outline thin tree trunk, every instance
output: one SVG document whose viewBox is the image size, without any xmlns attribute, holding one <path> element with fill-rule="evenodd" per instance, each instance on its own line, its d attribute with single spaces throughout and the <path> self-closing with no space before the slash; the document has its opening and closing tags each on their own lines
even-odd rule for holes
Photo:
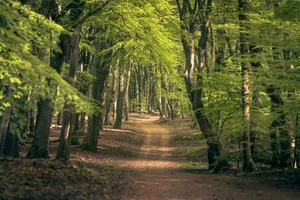
<svg viewBox="0 0 300 200">
<path fill-rule="evenodd" d="M 105 103 L 106 109 L 105 107 L 104 123 L 102 124 L 106 125 L 110 125 L 110 112 L 112 109 L 112 105 L 114 101 L 114 95 L 115 79 L 115 73 L 114 71 L 116 67 L 113 67 L 111 71 L 111 83 L 109 87 L 109 93 L 106 94 L 106 98 Z"/>
<path fill-rule="evenodd" d="M 142 116 L 144 108 L 143 101 L 144 103 L 144 77 L 142 67 L 141 65 L 138 65 L 138 74 L 137 72 L 138 76 L 139 92 L 140 109 L 140 115 Z"/>
<path fill-rule="evenodd" d="M 216 45 L 215 34 L 212 26 L 210 23 L 210 27 L 211 41 L 211 63 L 208 71 L 210 72 L 208 73 L 212 73 L 214 70 L 214 68 L 216 60 Z"/>
<path fill-rule="evenodd" d="M 34 131 L 35 126 L 35 122 L 34 109 L 30 109 L 29 114 L 29 119 L 30 117 L 29 122 L 29 137 L 33 137 L 34 133 L 35 129 Z"/>
<path fill-rule="evenodd" d="M 131 67 L 132 69 L 131 63 L 129 63 L 129 67 L 126 79 L 126 83 L 125 98 L 125 110 L 124 108 L 125 116 L 125 121 L 128 121 L 129 119 L 129 89 L 131 77 Z"/>
<path fill-rule="evenodd" d="M 252 158 L 251 149 L 251 139 L 250 106 L 251 95 L 250 88 L 251 87 L 250 82 L 250 76 L 251 64 L 245 60 L 249 57 L 248 53 L 249 49 L 247 42 L 248 42 L 248 33 L 245 32 L 249 30 L 246 24 L 249 19 L 246 13 L 249 8 L 248 0 L 239 0 L 239 9 L 240 33 L 240 46 L 241 58 L 243 59 L 242 64 L 242 100 L 243 106 L 242 104 L 243 114 L 244 125 L 243 140 L 244 140 L 243 147 L 244 160 L 243 165 L 243 170 L 250 171 L 255 170 L 256 167 Z"/>
<path fill-rule="evenodd" d="M 294 154 L 293 167 L 295 168 L 299 168 L 300 166 L 300 143 L 299 126 L 299 114 L 297 114 L 296 119 L 295 128 L 296 132 L 295 137 L 295 143 Z"/>
<path fill-rule="evenodd" d="M 59 160 L 67 162 L 70 158 L 70 150 L 71 140 L 72 136 L 71 135 L 74 131 L 75 119 L 75 115 L 72 110 L 74 106 L 73 107 L 72 103 L 66 102 L 64 106 L 64 109 L 62 123 L 62 127 L 60 137 L 60 141 L 58 149 L 56 156 L 56 159 Z M 76 76 L 76 72 L 78 68 L 79 64 L 80 53 L 79 46 L 80 38 L 80 34 L 78 33 L 74 33 L 71 37 L 71 49 L 70 66 L 69 73 L 67 79 L 70 85 L 74 87 L 75 86 Z"/>
<path fill-rule="evenodd" d="M 123 75 L 124 67 L 124 62 L 122 61 L 120 61 L 119 71 L 119 75 L 118 84 L 119 82 L 118 89 L 119 90 L 118 93 L 117 105 L 116 114 L 116 120 L 114 126 L 114 128 L 121 129 L 122 124 L 123 110 L 123 105 L 125 92 L 124 87 L 124 73 Z"/>
<path fill-rule="evenodd" d="M 164 115 L 162 110 L 161 99 L 159 92 L 159 83 L 156 83 L 154 86 L 153 94 L 156 100 L 157 106 L 157 108 L 160 114 L 160 119 L 164 119 Z"/>
<path fill-rule="evenodd" d="M 114 74 L 114 86 L 113 99 L 113 103 L 111 105 L 112 119 L 115 120 L 116 116 L 117 98 L 118 96 L 117 89 L 118 85 L 116 84 L 118 80 L 118 78 L 119 74 L 118 76 L 119 71 L 116 65 L 113 72 Z"/>
</svg>

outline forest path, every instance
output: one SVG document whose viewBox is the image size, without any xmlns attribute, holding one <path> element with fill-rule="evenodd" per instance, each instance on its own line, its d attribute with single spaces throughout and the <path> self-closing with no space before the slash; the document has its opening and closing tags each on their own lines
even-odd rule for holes
<svg viewBox="0 0 300 200">
<path fill-rule="evenodd" d="M 140 148 L 139 157 L 135 160 L 128 161 L 123 164 L 123 167 L 128 167 L 134 171 L 135 175 L 128 180 L 128 185 L 123 196 L 122 200 L 200 200 L 233 199 L 273 199 L 299 199 L 300 192 L 287 188 L 278 188 L 278 185 L 272 185 L 260 180 L 247 178 L 243 178 L 214 174 L 192 174 L 180 170 L 180 163 L 173 154 L 174 149 L 169 146 L 171 135 L 170 131 L 165 127 L 157 122 L 157 116 L 152 116 L 148 119 L 133 118 L 133 122 L 135 126 L 140 132 L 144 134 L 144 145 Z"/>
</svg>

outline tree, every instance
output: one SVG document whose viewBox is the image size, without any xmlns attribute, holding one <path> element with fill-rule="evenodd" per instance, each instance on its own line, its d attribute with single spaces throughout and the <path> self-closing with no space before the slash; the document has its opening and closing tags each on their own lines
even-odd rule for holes
<svg viewBox="0 0 300 200">
<path fill-rule="evenodd" d="M 206 59 L 207 43 L 211 21 L 212 4 L 212 0 L 206 1 L 197 0 L 193 2 L 188 0 L 183 0 L 181 4 L 179 0 L 176 0 L 178 8 L 182 32 L 181 38 L 185 57 L 185 75 L 186 89 L 195 115 L 200 128 L 204 136 L 207 140 L 208 150 L 208 156 L 209 168 L 218 171 L 224 166 L 225 160 L 220 159 L 221 153 L 221 145 L 216 133 L 213 129 L 210 121 L 205 112 L 205 108 L 203 98 L 204 93 L 203 88 L 203 84 L 206 65 Z M 198 40 L 196 33 L 198 31 L 202 34 Z M 197 75 L 194 77 L 195 70 L 197 70 Z M 197 56 L 197 63 L 195 62 L 196 58 Z M 197 46 L 197 52 L 195 51 Z"/>
<path fill-rule="evenodd" d="M 248 57 L 249 48 L 247 43 L 249 43 L 248 38 L 248 33 L 249 29 L 246 24 L 248 20 L 247 13 L 249 10 L 249 5 L 247 0 L 239 0 L 239 9 L 240 31 L 240 50 L 242 62 L 241 64 L 242 66 L 241 72 L 242 70 L 242 105 L 244 121 L 244 125 L 245 129 L 243 130 L 244 134 L 243 137 L 244 141 L 243 146 L 244 161 L 243 168 L 245 170 L 254 170 L 256 167 L 254 163 L 252 158 L 251 147 L 251 130 L 250 111 L 251 91 L 251 87 L 250 83 L 251 83 L 250 77 L 251 63 L 247 61 Z"/>
</svg>

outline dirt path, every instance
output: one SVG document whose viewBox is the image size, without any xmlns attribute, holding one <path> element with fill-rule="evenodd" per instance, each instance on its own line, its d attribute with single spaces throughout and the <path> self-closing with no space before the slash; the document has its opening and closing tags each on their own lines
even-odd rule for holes
<svg viewBox="0 0 300 200">
<path fill-rule="evenodd" d="M 270 199 L 274 200 L 279 199 L 300 199 L 300 193 L 293 189 L 280 187 L 277 185 L 272 185 L 263 181 L 219 175 L 207 174 L 192 174 L 184 172 L 180 170 L 180 161 L 176 160 L 173 154 L 173 149 L 169 147 L 169 143 L 171 136 L 168 130 L 155 122 L 158 118 L 152 117 L 149 119 L 134 119 L 135 126 L 144 133 L 145 139 L 144 144 L 140 150 L 139 159 L 130 161 L 124 163 L 122 167 L 128 167 L 133 169 L 137 175 L 128 180 L 129 184 L 123 197 L 124 200 L 136 199 L 139 200 L 186 200 L 231 199 L 260 199 L 265 200 Z"/>
</svg>

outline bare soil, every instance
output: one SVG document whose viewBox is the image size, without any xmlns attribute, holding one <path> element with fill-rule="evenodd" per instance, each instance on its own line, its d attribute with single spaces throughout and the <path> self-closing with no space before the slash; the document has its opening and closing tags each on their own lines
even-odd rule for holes
<svg viewBox="0 0 300 200">
<path fill-rule="evenodd" d="M 137 117 L 132 118 L 132 122 L 139 131 L 144 134 L 145 140 L 143 145 L 141 146 L 139 155 L 137 159 L 125 161 L 120 167 L 127 168 L 136 171 L 135 176 L 127 178 L 128 185 L 122 198 L 125 200 L 135 199 L 144 200 L 177 200 L 182 199 L 186 200 L 235 199 L 258 199 L 265 200 L 300 199 L 300 192 L 297 188 L 273 182 L 266 181 L 266 179 L 258 177 L 238 177 L 216 174 L 195 174 L 184 172 L 180 167 L 185 161 L 179 155 L 178 149 L 183 149 L 179 144 L 174 143 L 173 139 L 178 136 L 178 131 L 170 128 L 168 124 L 159 123 L 156 116 L 146 119 L 141 119 Z M 172 141 L 172 146 L 170 145 L 170 141 Z"/>
</svg>

